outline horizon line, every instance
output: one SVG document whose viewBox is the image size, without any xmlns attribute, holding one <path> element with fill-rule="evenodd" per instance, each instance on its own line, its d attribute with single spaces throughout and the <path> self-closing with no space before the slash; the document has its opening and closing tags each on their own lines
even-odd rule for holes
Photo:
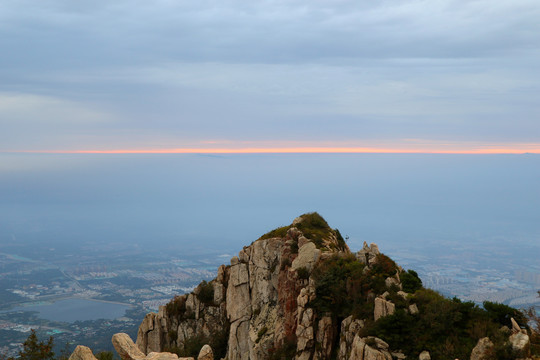
<svg viewBox="0 0 540 360">
<path fill-rule="evenodd" d="M 22 150 L 0 151 L 6 153 L 62 154 L 310 154 L 308 153 L 319 154 L 392 154 L 469 154 L 473 155 L 520 154 L 540 154 L 540 148 L 529 149 L 517 148 L 484 148 L 450 149 L 446 150 L 440 149 L 428 149 L 424 148 L 416 149 L 392 148 L 358 147 L 283 147 L 279 148 L 263 147 L 250 147 L 246 148 L 179 148 L 157 149 L 134 149 L 98 150 L 94 149 L 88 150 Z"/>
</svg>

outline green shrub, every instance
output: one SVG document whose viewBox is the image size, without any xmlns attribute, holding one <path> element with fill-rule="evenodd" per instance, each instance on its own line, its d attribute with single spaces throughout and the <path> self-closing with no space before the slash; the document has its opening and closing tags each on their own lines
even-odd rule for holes
<svg viewBox="0 0 540 360">
<path fill-rule="evenodd" d="M 302 267 L 297 269 L 297 274 L 299 279 L 308 279 L 310 275 L 310 274 L 309 270 L 305 267 Z"/>
<path fill-rule="evenodd" d="M 214 296 L 214 289 L 213 284 L 204 280 L 203 280 L 198 287 L 199 287 L 199 293 L 197 294 L 197 298 L 203 303 L 207 305 L 209 305 L 213 304 Z"/>
<path fill-rule="evenodd" d="M 185 340 L 182 346 L 177 347 L 177 346 L 165 349 L 163 350 L 177 354 L 180 357 L 192 357 L 197 358 L 202 347 L 206 344 L 210 345 L 214 353 L 214 357 L 218 359 L 225 358 L 227 350 L 227 344 L 229 336 L 229 326 L 225 326 L 225 330 L 217 333 L 213 333 L 211 337 L 206 337 L 202 335 L 194 336 Z"/>
<path fill-rule="evenodd" d="M 338 246 L 340 250 L 343 250 L 347 248 L 347 245 L 339 230 L 337 228 L 333 230 L 336 236 L 338 242 Z"/>
<path fill-rule="evenodd" d="M 270 231 L 262 236 L 258 239 L 282 238 L 285 237 L 287 233 L 287 231 L 292 227 L 290 226 L 283 226 Z"/>
<path fill-rule="evenodd" d="M 289 257 L 285 257 L 281 259 L 281 261 L 280 270 L 284 270 L 292 265 L 292 262 Z"/>
<path fill-rule="evenodd" d="M 386 279 L 388 277 L 395 275 L 397 269 L 397 265 L 392 259 L 385 255 L 381 253 L 376 255 L 376 259 L 371 271 Z"/>
<path fill-rule="evenodd" d="M 299 247 L 298 245 L 298 241 L 294 241 L 290 246 L 291 253 L 294 254 L 298 254 Z"/>
<path fill-rule="evenodd" d="M 363 283 L 364 277 L 362 272 L 364 265 L 358 261 L 353 255 L 347 256 L 339 256 L 335 255 L 319 263 L 317 267 L 313 271 L 312 275 L 316 282 L 316 297 L 312 305 L 321 313 L 329 312 L 336 316 L 347 316 L 351 313 L 354 306 L 365 301 Z"/>
<path fill-rule="evenodd" d="M 406 272 L 404 272 L 400 274 L 400 278 L 403 288 L 404 291 L 408 293 L 413 293 L 422 288 L 422 282 L 415 270 L 409 270 Z"/>
<path fill-rule="evenodd" d="M 487 311 L 489 317 L 493 320 L 497 322 L 502 325 L 508 326 L 510 328 L 512 327 L 511 318 L 514 318 L 519 325 L 526 327 L 527 325 L 527 319 L 523 313 L 518 310 L 504 304 L 486 301 L 483 302 L 483 308 Z"/>
<path fill-rule="evenodd" d="M 314 244 L 319 248 L 321 248 L 323 244 L 323 239 L 328 237 L 334 232 L 329 226 L 322 216 L 315 212 L 302 215 L 302 221 L 295 226 L 303 233 L 305 237 L 313 241 Z"/>
<path fill-rule="evenodd" d="M 178 334 L 176 330 L 170 329 L 168 332 L 168 336 L 170 341 L 176 341 L 178 337 Z"/>
<path fill-rule="evenodd" d="M 296 355 L 296 350 L 297 346 L 296 342 L 296 338 L 292 337 L 290 338 L 286 338 L 281 346 L 278 346 L 270 349 L 269 352 L 268 360 L 288 360 L 293 359 Z"/>
<path fill-rule="evenodd" d="M 98 353 L 94 356 L 99 360 L 114 360 L 114 356 L 113 352 L 109 351 L 102 351 Z"/>
<path fill-rule="evenodd" d="M 400 349 L 409 357 L 416 357 L 422 350 L 428 350 L 434 359 L 443 359 L 468 358 L 473 348 L 480 338 L 487 336 L 493 341 L 495 346 L 493 359 L 502 360 L 508 360 L 516 357 L 508 346 L 508 335 L 501 332 L 499 322 L 493 319 L 486 310 L 480 308 L 472 302 L 463 302 L 456 298 L 452 299 L 447 299 L 433 290 L 420 288 L 416 291 L 411 301 L 417 304 L 420 312 L 414 316 L 409 314 L 403 309 L 398 308 L 393 315 L 383 317 L 373 323 L 367 322 L 365 327 L 362 331 L 364 336 L 376 336 L 389 343 L 391 347 Z"/>
<path fill-rule="evenodd" d="M 166 308 L 167 314 L 177 317 L 181 316 L 185 311 L 186 309 L 186 296 L 175 296 L 170 302 L 166 304 Z"/>
</svg>

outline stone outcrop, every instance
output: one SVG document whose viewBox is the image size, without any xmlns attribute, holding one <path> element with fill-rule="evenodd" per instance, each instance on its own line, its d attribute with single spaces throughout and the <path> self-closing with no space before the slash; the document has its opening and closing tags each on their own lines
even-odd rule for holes
<svg viewBox="0 0 540 360">
<path fill-rule="evenodd" d="M 112 336 L 112 343 L 115 349 L 122 360 L 141 360 L 146 358 L 146 354 L 143 353 L 133 342 L 131 338 L 127 334 L 123 333 L 118 333 Z"/>
<path fill-rule="evenodd" d="M 431 360 L 431 357 L 429 352 L 427 351 L 422 351 L 419 355 L 419 360 Z"/>
<path fill-rule="evenodd" d="M 209 345 L 205 344 L 201 349 L 198 356 L 197 360 L 214 360 L 214 357 L 212 349 Z"/>
<path fill-rule="evenodd" d="M 408 309 L 410 314 L 414 315 L 419 313 L 419 310 L 416 304 L 413 304 L 409 305 Z"/>
<path fill-rule="evenodd" d="M 489 360 L 494 358 L 494 345 L 492 341 L 487 337 L 483 337 L 485 338 L 480 339 L 477 344 L 473 349 L 471 353 L 470 360 Z"/>
<path fill-rule="evenodd" d="M 340 320 L 328 313 L 318 312 L 313 305 L 317 298 L 316 292 L 317 285 L 312 275 L 320 263 L 334 256 L 343 257 L 352 255 L 341 235 L 316 214 L 307 214 L 295 219 L 290 226 L 277 229 L 265 235 L 240 251 L 238 255 L 232 258 L 229 265 L 220 267 L 216 278 L 208 283 L 203 282 L 192 293 L 178 296 L 166 306 L 160 307 L 159 312 L 148 314 L 140 325 L 136 343 L 141 353 L 161 352 L 173 348 L 182 352 L 186 349 L 185 344 L 194 339 L 208 343 L 214 351 L 213 356 L 230 360 L 264 360 L 272 353 L 288 350 L 286 357 L 301 360 L 329 359 L 335 352 L 340 359 L 350 359 L 353 353 L 361 353 L 365 359 L 391 358 L 389 350 L 381 348 L 381 343 L 357 339 L 358 332 L 364 325 L 364 321 L 350 317 Z M 375 301 L 374 319 L 395 313 L 395 304 L 370 291 L 366 296 L 366 301 Z M 377 261 L 380 252 L 376 244 L 365 245 L 355 256 L 369 270 Z M 384 284 L 389 291 L 402 289 L 398 271 L 390 277 L 386 276 Z M 401 291 L 399 295 L 406 299 L 407 294 Z"/>
<path fill-rule="evenodd" d="M 528 335 L 526 330 L 521 328 L 512 316 L 511 321 L 512 328 L 511 330 L 511 334 L 509 338 L 510 343 L 514 352 L 523 358 L 528 356 L 530 352 L 530 339 Z"/>
<path fill-rule="evenodd" d="M 124 333 L 118 333 L 113 335 L 112 339 L 112 343 L 115 349 L 122 360 L 195 360 L 191 357 L 179 357 L 176 354 L 168 352 L 150 352 L 146 356 L 138 347 L 128 335 Z M 209 351 L 203 347 L 201 354 L 205 349 L 205 353 L 212 353 L 211 348 Z"/>
<path fill-rule="evenodd" d="M 156 352 L 161 350 L 164 339 L 163 324 L 163 316 L 159 317 L 158 314 L 152 313 L 148 313 L 143 320 L 143 321 L 138 330 L 137 343 L 136 343 L 140 350 L 145 353 Z"/>
<path fill-rule="evenodd" d="M 118 333 L 112 336 L 112 343 L 115 349 L 122 360 L 194 360 L 194 357 L 178 357 L 178 355 L 168 352 L 151 352 L 146 356 L 126 333 Z M 87 347 L 79 345 L 75 349 L 68 360 L 97 360 L 90 349 Z M 213 356 L 212 349 L 206 344 L 201 350 L 198 360 L 213 360 Z"/>
<path fill-rule="evenodd" d="M 509 337 L 509 340 L 512 346 L 512 349 L 516 352 L 523 355 L 527 355 L 529 351 L 530 344 L 530 340 L 528 335 L 524 332 L 521 332 L 513 334 Z"/>
<path fill-rule="evenodd" d="M 70 356 L 68 360 L 97 360 L 97 359 L 94 355 L 91 349 L 85 346 L 79 345 L 78 345 Z"/>
<path fill-rule="evenodd" d="M 339 345 L 338 360 L 348 360 L 350 356 L 352 349 L 353 342 L 357 333 L 364 327 L 364 321 L 359 319 L 353 319 L 352 315 L 343 320 L 341 324 L 340 344 Z"/>
<path fill-rule="evenodd" d="M 366 338 L 361 338 L 360 336 L 356 335 L 353 341 L 350 355 L 348 359 L 351 360 L 392 360 L 392 356 L 388 350 L 389 347 L 387 343 L 377 338 L 370 337 Z"/>
<path fill-rule="evenodd" d="M 374 307 L 374 319 L 375 321 L 384 316 L 391 315 L 395 312 L 395 306 L 392 302 L 388 301 L 381 297 L 377 297 L 374 301 L 375 306 Z"/>
<path fill-rule="evenodd" d="M 369 266 L 369 265 L 373 265 L 376 261 L 376 256 L 380 254 L 379 248 L 376 244 L 372 243 L 368 246 L 366 242 L 364 242 L 363 247 L 361 250 L 356 253 L 356 256 L 359 261 Z"/>
<path fill-rule="evenodd" d="M 296 258 L 292 263 L 291 269 L 296 270 L 303 268 L 309 271 L 312 271 L 320 256 L 321 251 L 317 248 L 315 244 L 311 242 L 309 242 L 300 247 L 298 256 Z"/>
</svg>

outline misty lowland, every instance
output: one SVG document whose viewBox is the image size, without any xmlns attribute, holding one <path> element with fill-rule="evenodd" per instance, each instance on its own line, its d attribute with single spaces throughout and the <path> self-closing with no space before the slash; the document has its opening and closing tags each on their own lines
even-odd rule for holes
<svg viewBox="0 0 540 360">
<path fill-rule="evenodd" d="M 425 287 L 416 270 L 403 268 L 380 250 L 377 245 L 364 243 L 360 251 L 352 252 L 338 229 L 334 229 L 317 213 L 307 213 L 296 218 L 290 225 L 277 228 L 261 236 L 230 259 L 230 265 L 219 265 L 216 276 L 210 279 L 211 271 L 200 270 L 198 276 L 208 276 L 188 293 L 175 295 L 155 311 L 144 314 L 139 312 L 114 320 L 106 320 L 86 335 L 85 344 L 68 343 L 61 351 L 56 351 L 54 336 L 40 341 L 33 328 L 15 357 L 20 359 L 63 358 L 89 360 L 119 357 L 124 360 L 196 358 L 201 359 L 366 359 L 517 359 L 534 358 L 540 354 L 539 318 L 533 307 L 520 310 L 498 302 L 485 301 L 481 304 L 443 296 L 438 292 Z M 82 287 L 100 283 L 86 277 L 94 273 L 110 281 L 119 281 L 118 277 L 107 275 L 106 269 L 94 269 L 87 275 L 69 275 L 74 285 Z M 187 290 L 164 284 L 142 294 Z M 169 276 L 188 287 L 188 275 L 181 279 L 179 274 L 170 273 L 154 279 L 165 279 Z M 74 335 L 90 325 L 76 320 L 74 327 L 65 331 Z M 115 348 L 116 355 L 97 340 L 104 338 Z M 46 298 L 44 287 L 29 286 L 44 293 L 36 296 Z M 54 321 L 40 330 L 53 329 Z M 61 274 L 57 274 L 56 287 L 60 282 Z M 114 302 L 115 294 L 105 297 Z M 4 333 L 8 323 L 4 316 Z"/>
<path fill-rule="evenodd" d="M 540 360 L 540 0 L 91 0 L 0 0 L 0 360 Z"/>
</svg>

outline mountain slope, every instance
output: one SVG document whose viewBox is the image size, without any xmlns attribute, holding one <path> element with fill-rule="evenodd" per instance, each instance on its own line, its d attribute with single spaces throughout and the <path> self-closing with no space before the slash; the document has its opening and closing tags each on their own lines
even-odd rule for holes
<svg viewBox="0 0 540 360">
<path fill-rule="evenodd" d="M 484 348 L 475 352 L 492 358 L 509 359 L 527 354 L 527 344 L 520 348 L 508 339 L 510 335 L 523 339 L 527 332 L 514 325 L 513 332 L 506 328 L 500 329 L 502 325 L 512 326 L 511 316 L 526 326 L 526 321 L 516 310 L 503 306 L 487 311 L 469 303 L 445 299 L 434 292 L 422 288 L 420 280 L 414 271 L 404 271 L 372 244 L 353 255 L 337 230 L 331 229 L 323 218 L 315 212 L 296 218 L 291 225 L 273 230 L 242 249 L 237 257 L 233 257 L 229 266 L 220 266 L 216 280 L 201 283 L 192 293 L 176 297 L 157 313 L 148 314 L 140 326 L 136 344 L 143 353 L 169 351 L 184 356 L 195 356 L 204 344 L 211 344 L 216 357 L 232 360 L 263 359 L 391 359 L 416 358 L 427 350 L 437 359 L 468 359 L 478 341 L 489 335 L 492 342 L 482 341 Z"/>
</svg>

